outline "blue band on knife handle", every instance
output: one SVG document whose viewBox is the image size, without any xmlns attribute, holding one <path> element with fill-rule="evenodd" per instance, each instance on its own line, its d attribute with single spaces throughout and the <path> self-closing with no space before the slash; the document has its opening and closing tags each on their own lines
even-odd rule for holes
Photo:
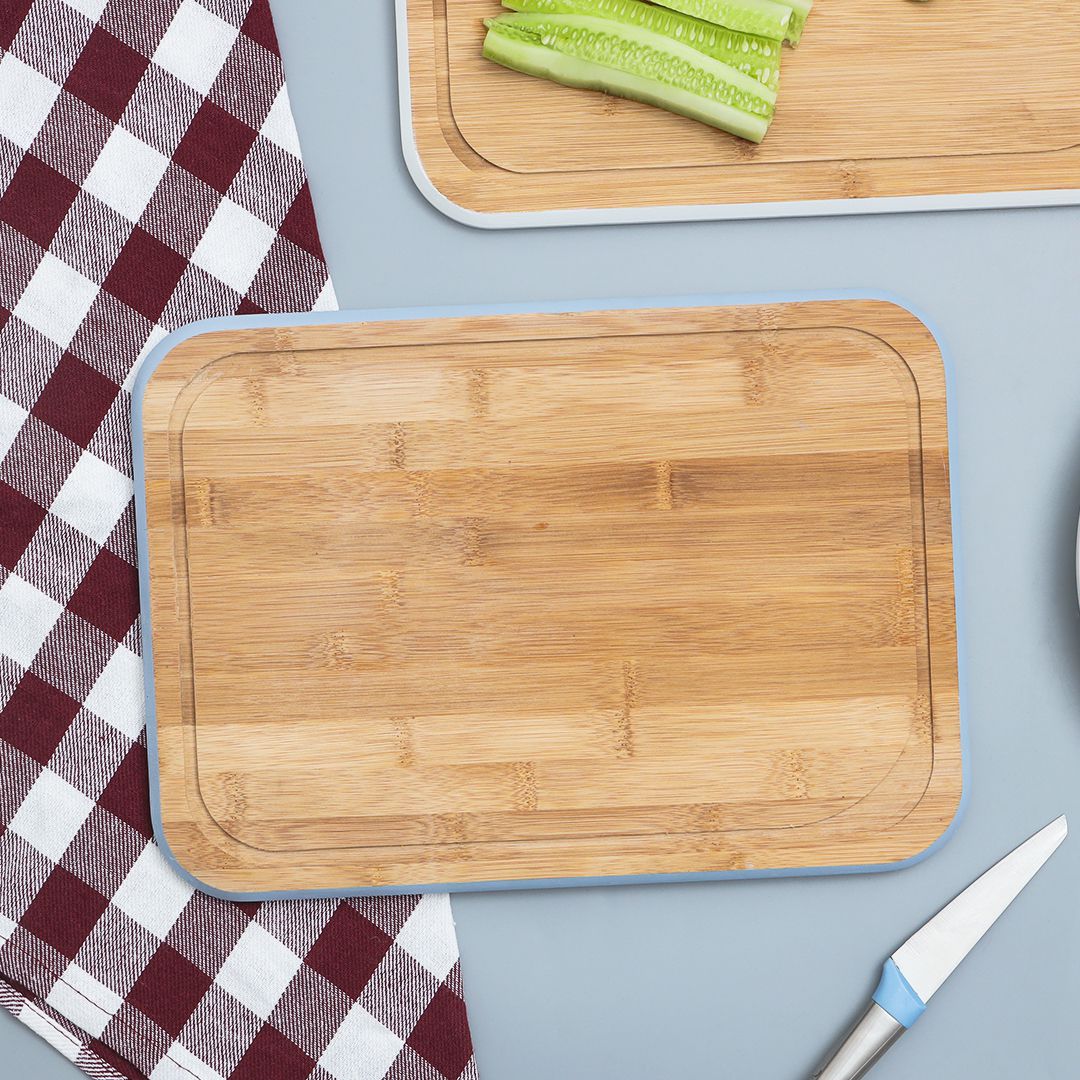
<svg viewBox="0 0 1080 1080">
<path fill-rule="evenodd" d="M 874 1002 L 906 1028 L 910 1028 L 926 1009 L 926 1005 L 904 977 L 891 957 L 885 963 L 881 979 L 873 997 Z"/>
</svg>

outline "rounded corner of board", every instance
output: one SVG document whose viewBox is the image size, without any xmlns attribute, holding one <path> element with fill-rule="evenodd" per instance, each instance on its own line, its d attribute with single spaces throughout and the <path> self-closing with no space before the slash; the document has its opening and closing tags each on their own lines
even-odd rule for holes
<svg viewBox="0 0 1080 1080">
<path fill-rule="evenodd" d="M 957 764 L 957 773 L 956 780 L 941 812 L 943 825 L 925 854 L 930 854 L 949 841 L 961 824 L 965 816 L 968 802 L 968 790 L 965 764 L 967 755 L 966 738 L 962 732 L 960 758 Z"/>
<path fill-rule="evenodd" d="M 935 824 L 920 835 L 913 835 L 910 852 L 901 852 L 897 858 L 880 867 L 883 871 L 905 869 L 919 864 L 937 853 L 952 839 L 963 818 L 966 807 L 966 791 L 961 781 L 952 791 L 939 797 L 931 811 Z"/>
<path fill-rule="evenodd" d="M 169 333 L 152 348 L 140 363 L 132 387 L 132 398 L 141 401 L 154 379 L 161 377 L 168 366 L 168 361 L 188 337 L 183 330 L 176 330 Z"/>
<path fill-rule="evenodd" d="M 916 305 L 899 296 L 888 294 L 867 298 L 879 312 L 899 325 L 928 338 L 936 352 L 943 357 L 945 352 L 940 333 L 935 324 L 933 319 Z M 888 334 L 881 334 L 884 340 L 889 341 Z"/>
<path fill-rule="evenodd" d="M 459 224 L 478 229 L 490 229 L 506 226 L 505 216 L 477 210 L 457 201 L 443 191 L 432 178 L 426 166 L 411 126 L 401 128 L 401 148 L 406 167 L 414 186 L 428 204 L 444 216 Z"/>
<path fill-rule="evenodd" d="M 185 861 L 186 852 L 171 842 L 168 837 L 168 830 L 163 819 L 155 814 L 153 822 L 153 832 L 154 840 L 164 859 L 175 874 L 197 891 L 224 899 L 237 899 L 236 895 L 213 883 L 202 868 L 197 870 L 193 868 L 199 860 Z"/>
<path fill-rule="evenodd" d="M 202 370 L 234 352 L 234 347 L 225 344 L 236 330 L 225 317 L 196 322 L 169 333 L 149 353 L 140 370 L 133 391 L 133 396 L 140 397 L 158 380 L 178 380 L 177 392 Z M 215 344 L 215 339 L 221 339 L 220 344 Z"/>
<path fill-rule="evenodd" d="M 916 305 L 899 296 L 890 296 L 883 297 L 882 302 L 903 318 L 918 325 L 934 336 L 933 320 Z"/>
</svg>

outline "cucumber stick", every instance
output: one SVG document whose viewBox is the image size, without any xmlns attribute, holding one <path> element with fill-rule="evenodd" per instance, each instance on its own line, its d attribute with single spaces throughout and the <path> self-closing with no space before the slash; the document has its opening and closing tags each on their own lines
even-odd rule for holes
<svg viewBox="0 0 1080 1080">
<path fill-rule="evenodd" d="M 786 40 L 790 41 L 793 45 L 799 42 L 812 6 L 812 0 L 788 0 L 788 4 L 792 7 L 793 13 L 790 21 Z"/>
<path fill-rule="evenodd" d="M 772 39 L 779 42 L 788 38 L 793 14 L 792 6 L 787 3 L 779 3 L 774 0 L 657 0 L 661 5 L 699 19 L 745 33 Z"/>
<path fill-rule="evenodd" d="M 682 43 L 642 28 L 587 16 L 520 13 L 503 15 L 486 23 L 490 32 L 515 37 L 572 58 L 650 80 L 664 87 L 693 95 L 705 101 L 727 106 L 769 120 L 775 111 L 776 93 L 753 78 Z"/>
<path fill-rule="evenodd" d="M 538 42 L 535 37 L 498 26 L 499 19 L 489 21 L 483 52 L 487 58 L 506 67 L 568 86 L 601 91 L 614 95 L 657 106 L 708 124 L 757 143 L 761 143 L 770 123 L 765 116 L 755 115 L 723 102 L 704 97 L 690 90 L 657 81 L 651 77 L 607 66 L 598 62 L 558 51 Z"/>
<path fill-rule="evenodd" d="M 778 42 L 718 26 L 666 8 L 644 3 L 639 0 L 503 0 L 503 6 L 518 12 L 546 14 L 562 14 L 592 16 L 627 25 L 635 25 L 691 46 L 704 54 L 731 66 L 775 90 L 779 81 L 781 47 Z"/>
</svg>

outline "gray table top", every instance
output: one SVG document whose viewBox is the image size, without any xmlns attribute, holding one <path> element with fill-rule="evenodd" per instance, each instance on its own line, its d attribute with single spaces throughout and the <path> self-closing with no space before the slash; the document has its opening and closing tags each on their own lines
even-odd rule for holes
<svg viewBox="0 0 1080 1080">
<path fill-rule="evenodd" d="M 1062 811 L 1080 817 L 1080 629 L 1072 558 L 1080 493 L 1080 272 L 1080 209 L 948 213 L 787 221 L 629 226 L 486 233 L 441 218 L 412 187 L 399 151 L 392 2 L 273 0 L 294 106 L 327 252 L 343 308 L 848 288 L 882 289 L 902 296 L 933 318 L 956 364 L 955 515 L 961 532 L 971 777 L 967 813 L 953 839 L 934 857 L 906 871 L 863 876 L 467 895 L 454 898 L 474 1038 L 482 1080 L 650 1080 L 684 1076 L 772 1080 L 802 1079 L 871 993 L 883 958 L 946 899 L 1015 843 Z M 1080 837 L 1073 837 L 936 998 L 926 1016 L 874 1072 L 875 1080 L 949 1076 L 1059 1080 L 1075 1071 L 1074 1010 L 1080 1002 Z M 1 1074 L 51 1080 L 76 1074 L 35 1036 L 5 1017 L 0 1025 Z"/>
</svg>

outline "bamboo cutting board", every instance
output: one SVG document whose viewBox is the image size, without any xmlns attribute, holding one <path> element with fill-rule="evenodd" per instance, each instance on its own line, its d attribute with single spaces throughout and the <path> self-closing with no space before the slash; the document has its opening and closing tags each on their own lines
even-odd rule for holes
<svg viewBox="0 0 1080 1080">
<path fill-rule="evenodd" d="M 233 894 L 789 870 L 891 863 L 922 853 L 952 821 L 962 789 L 943 362 L 931 333 L 909 312 L 885 301 L 841 300 L 771 305 L 460 316 L 231 328 L 196 335 L 167 351 L 141 375 L 142 516 L 153 640 L 152 741 L 160 766 L 158 832 L 181 866 L 207 886 Z"/>
<path fill-rule="evenodd" d="M 761 147 L 645 105 L 556 85 L 503 69 L 481 57 L 482 19 L 502 11 L 498 0 L 398 0 L 403 133 L 406 158 L 421 189 L 443 211 L 470 224 L 496 226 L 915 209 L 956 206 L 1076 202 L 1080 190 L 1080 40 L 1066 29 L 1077 17 L 1073 0 L 1018 7 L 1003 0 L 913 3 L 908 0 L 817 0 L 799 49 L 785 49 L 777 118 Z"/>
</svg>

